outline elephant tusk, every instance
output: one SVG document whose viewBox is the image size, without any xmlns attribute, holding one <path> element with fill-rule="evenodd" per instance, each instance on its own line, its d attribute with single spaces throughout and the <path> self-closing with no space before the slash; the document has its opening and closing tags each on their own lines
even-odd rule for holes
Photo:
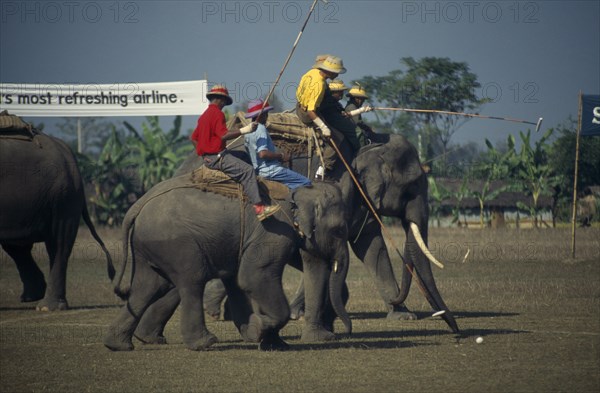
<svg viewBox="0 0 600 393">
<path fill-rule="evenodd" d="M 444 268 L 444 265 L 435 258 L 425 244 L 419 230 L 418 226 L 414 222 L 410 222 L 410 227 L 412 231 L 416 241 L 419 247 L 425 255 L 429 260 L 440 268 Z"/>
<path fill-rule="evenodd" d="M 338 271 L 338 261 L 336 261 L 338 260 L 334 261 L 333 270 L 334 273 L 337 273 Z"/>
</svg>

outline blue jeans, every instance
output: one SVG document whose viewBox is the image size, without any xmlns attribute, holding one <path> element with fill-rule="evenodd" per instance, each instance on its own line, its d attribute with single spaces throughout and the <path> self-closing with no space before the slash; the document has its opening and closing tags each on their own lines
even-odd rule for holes
<svg viewBox="0 0 600 393">
<path fill-rule="evenodd" d="M 294 171 L 282 166 L 277 165 L 272 165 L 267 167 L 261 168 L 258 171 L 258 175 L 268 180 L 275 181 L 279 182 L 285 185 L 292 190 L 302 186 L 307 186 L 311 185 L 311 181 L 304 176 Z"/>
</svg>

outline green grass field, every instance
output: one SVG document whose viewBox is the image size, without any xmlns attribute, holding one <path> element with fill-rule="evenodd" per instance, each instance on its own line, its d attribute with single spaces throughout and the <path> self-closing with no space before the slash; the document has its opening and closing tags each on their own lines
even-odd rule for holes
<svg viewBox="0 0 600 393">
<path fill-rule="evenodd" d="M 82 229 L 68 271 L 68 298 L 71 309 L 63 312 L 45 313 L 35 312 L 35 304 L 19 304 L 21 286 L 15 266 L 5 253 L 0 252 L 0 392 L 360 392 L 600 392 L 600 228 L 577 230 L 577 259 L 570 259 L 570 230 L 466 230 L 433 228 L 430 235 L 430 245 L 434 253 L 446 265 L 443 270 L 434 267 L 438 285 L 448 305 L 454 312 L 465 337 L 457 340 L 442 320 L 429 317 L 432 312 L 415 286 L 406 304 L 420 316 L 419 321 L 389 321 L 385 319 L 385 309 L 366 270 L 358 260 L 352 260 L 348 281 L 351 295 L 348 307 L 353 323 L 353 334 L 335 342 L 309 345 L 300 342 L 301 322 L 290 322 L 281 333 L 293 348 L 287 352 L 267 353 L 258 351 L 256 345 L 243 343 L 231 322 L 209 321 L 209 329 L 221 339 L 210 351 L 193 353 L 183 346 L 179 332 L 179 313 L 175 315 L 165 330 L 169 345 L 143 345 L 137 341 L 135 351 L 124 353 L 109 352 L 102 344 L 104 332 L 119 310 L 120 301 L 112 294 L 101 253 L 93 243 L 86 229 Z M 122 251 L 115 232 L 101 231 L 112 253 L 118 256 Z M 291 296 L 300 274 L 291 269 L 285 273 L 285 290 Z M 48 268 L 42 247 L 36 247 L 36 258 L 46 273 Z M 399 272 L 401 262 L 396 258 L 393 266 Z M 480 345 L 474 341 L 479 335 L 485 340 Z M 469 257 L 462 262 L 467 249 Z"/>
</svg>

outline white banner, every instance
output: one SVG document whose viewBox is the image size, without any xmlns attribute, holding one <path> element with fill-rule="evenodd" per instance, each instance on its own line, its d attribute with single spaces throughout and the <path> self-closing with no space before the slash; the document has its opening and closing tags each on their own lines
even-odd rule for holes
<svg viewBox="0 0 600 393">
<path fill-rule="evenodd" d="M 101 84 L 34 84 L 0 83 L 0 111 L 5 110 L 14 115 L 32 117 L 86 117 L 117 116 L 201 115 L 208 106 L 206 79 L 196 81 L 145 83 Z"/>
</svg>

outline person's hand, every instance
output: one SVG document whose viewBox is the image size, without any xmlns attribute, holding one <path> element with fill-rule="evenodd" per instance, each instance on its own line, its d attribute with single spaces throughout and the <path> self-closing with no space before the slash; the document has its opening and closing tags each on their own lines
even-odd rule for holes
<svg viewBox="0 0 600 393">
<path fill-rule="evenodd" d="M 327 138 L 331 137 L 331 131 L 327 125 L 318 117 L 313 121 L 321 130 L 323 136 Z"/>
<path fill-rule="evenodd" d="M 374 109 L 370 106 L 365 106 L 351 111 L 348 113 L 352 116 L 354 116 L 367 112 L 371 111 Z"/>
<path fill-rule="evenodd" d="M 285 151 L 281 153 L 281 157 L 280 161 L 283 162 L 289 162 L 291 157 L 290 153 L 286 151 Z"/>
<path fill-rule="evenodd" d="M 244 135 L 252 132 L 256 131 L 257 125 L 257 123 L 251 123 L 246 126 L 240 128 L 240 134 Z"/>
</svg>

